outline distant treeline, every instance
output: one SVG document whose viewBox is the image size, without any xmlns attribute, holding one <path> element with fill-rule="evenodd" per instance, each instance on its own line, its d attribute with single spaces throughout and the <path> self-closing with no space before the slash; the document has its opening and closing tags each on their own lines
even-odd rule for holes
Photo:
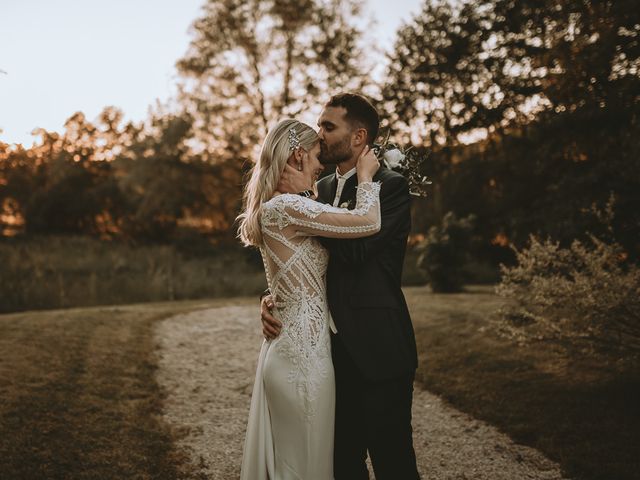
<svg viewBox="0 0 640 480">
<path fill-rule="evenodd" d="M 367 53 L 375 40 L 367 37 L 357 21 L 364 12 L 358 2 L 311 2 L 304 14 L 287 2 L 255 2 L 240 9 L 234 2 L 211 1 L 194 25 L 194 38 L 186 56 L 178 61 L 181 92 L 170 107 L 159 109 L 141 124 L 122 124 L 122 112 L 109 107 L 92 123 L 79 112 L 68 119 L 64 133 L 40 131 L 40 142 L 31 149 L 0 143 L 0 229 L 1 235 L 78 234 L 148 243 L 234 243 L 234 219 L 240 209 L 243 178 L 268 127 L 280 116 L 296 116 L 327 99 L 328 94 L 343 89 L 367 92 L 378 106 L 393 140 L 431 152 L 424 172 L 434 181 L 430 197 L 414 201 L 414 234 L 421 235 L 452 211 L 459 217 L 475 214 L 472 251 L 494 263 L 511 259 L 508 245 L 522 246 L 531 234 L 549 236 L 566 243 L 589 232 L 612 237 L 623 245 L 630 260 L 640 257 L 640 14 L 635 1 L 563 1 L 537 0 L 425 1 L 422 10 L 400 28 L 385 77 L 379 84 L 371 83 Z M 614 210 L 609 226 L 599 220 L 605 207 Z M 254 7 L 259 15 L 246 14 Z"/>
<path fill-rule="evenodd" d="M 129 124 L 122 128 L 117 127 L 122 114 L 114 109 L 106 109 L 97 124 L 89 123 L 80 112 L 67 120 L 65 134 L 43 132 L 40 144 L 30 149 L 2 145 L 0 168 L 0 196 L 4 208 L 3 235 L 80 234 L 145 242 L 162 243 L 184 240 L 193 241 L 203 237 L 218 238 L 232 237 L 231 226 L 240 205 L 240 189 L 243 164 L 241 160 L 212 163 L 190 154 L 184 144 L 190 137 L 191 124 L 188 118 L 170 115 L 153 119 L 151 128 Z"/>
</svg>

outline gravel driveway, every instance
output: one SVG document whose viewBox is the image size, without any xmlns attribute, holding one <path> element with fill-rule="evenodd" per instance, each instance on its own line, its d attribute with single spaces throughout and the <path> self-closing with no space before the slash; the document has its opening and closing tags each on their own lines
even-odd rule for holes
<svg viewBox="0 0 640 480">
<path fill-rule="evenodd" d="M 206 309 L 169 318 L 159 323 L 155 332 L 159 359 L 158 381 L 166 392 L 164 420 L 180 432 L 179 447 L 187 453 L 192 462 L 203 474 L 203 478 L 214 480 L 237 479 L 239 475 L 243 441 L 258 353 L 262 339 L 258 319 L 258 308 L 254 299 L 251 303 L 241 302 L 237 305 Z M 478 480 L 563 479 L 559 467 L 534 449 L 513 443 L 510 438 L 489 425 L 474 419 L 450 406 L 438 397 L 416 386 L 413 405 L 414 441 L 422 480 Z"/>
</svg>

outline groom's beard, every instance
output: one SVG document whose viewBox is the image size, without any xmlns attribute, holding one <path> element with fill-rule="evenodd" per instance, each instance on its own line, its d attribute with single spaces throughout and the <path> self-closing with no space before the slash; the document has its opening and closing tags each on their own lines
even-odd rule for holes
<svg viewBox="0 0 640 480">
<path fill-rule="evenodd" d="M 323 141 L 320 142 L 321 151 L 318 160 L 324 165 L 336 165 L 350 159 L 352 155 L 350 147 L 350 138 L 345 138 L 344 140 L 330 147 Z"/>
</svg>

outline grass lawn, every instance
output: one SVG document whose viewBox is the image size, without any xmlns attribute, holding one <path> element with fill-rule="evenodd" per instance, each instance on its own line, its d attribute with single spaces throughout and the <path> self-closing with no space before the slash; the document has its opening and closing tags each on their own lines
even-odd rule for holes
<svg viewBox="0 0 640 480">
<path fill-rule="evenodd" d="M 159 416 L 164 394 L 155 381 L 156 360 L 152 336 L 153 323 L 177 313 L 250 300 L 232 299 L 226 300 L 142 304 L 118 307 L 98 307 L 0 315 L 0 479 L 152 479 L 199 478 L 197 472 L 186 471 L 185 460 L 173 447 L 179 432 L 170 431 Z M 610 366 L 593 362 L 571 362 L 551 346 L 516 347 L 495 335 L 488 322 L 501 302 L 489 288 L 475 288 L 464 294 L 434 296 L 424 287 L 409 287 L 405 289 L 413 316 L 421 359 L 418 381 L 462 410 L 496 425 L 519 442 L 538 448 L 563 465 L 569 475 L 577 479 L 635 480 L 640 469 L 640 373 L 620 373 Z"/>
<path fill-rule="evenodd" d="M 422 287 L 405 288 L 413 318 L 420 355 L 420 364 L 417 379 L 429 390 L 442 396 L 459 409 L 495 425 L 519 442 L 540 449 L 549 457 L 559 462 L 570 476 L 577 479 L 620 480 L 637 479 L 640 466 L 640 372 L 622 372 L 610 365 L 592 360 L 570 361 L 554 346 L 541 344 L 518 348 L 495 334 L 488 322 L 502 301 L 493 294 L 491 287 L 473 287 L 468 293 L 449 295 L 432 294 Z"/>
<path fill-rule="evenodd" d="M 0 479 L 90 479 L 94 480 L 155 479 L 176 480 L 178 466 L 184 463 L 173 448 L 174 435 L 159 419 L 163 395 L 154 378 L 156 366 L 151 331 L 153 323 L 172 314 L 201 308 L 203 302 L 182 302 L 119 307 L 101 307 L 0 315 Z"/>
</svg>

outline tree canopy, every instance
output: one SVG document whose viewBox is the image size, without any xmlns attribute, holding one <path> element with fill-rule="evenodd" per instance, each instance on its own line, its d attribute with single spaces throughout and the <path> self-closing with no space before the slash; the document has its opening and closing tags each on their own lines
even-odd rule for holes
<svg viewBox="0 0 640 480">
<path fill-rule="evenodd" d="M 294 2 L 290 0 L 208 0 L 204 6 L 202 14 L 193 24 L 193 39 L 186 55 L 177 62 L 182 77 L 180 102 L 194 118 L 195 135 L 202 147 L 216 158 L 235 158 L 248 156 L 260 142 L 273 122 L 283 116 L 298 116 L 318 103 L 318 98 L 334 90 L 361 90 L 370 80 L 366 75 L 366 51 L 361 43 L 363 26 L 359 19 L 363 2 L 356 0 L 306 0 Z"/>
<path fill-rule="evenodd" d="M 233 221 L 239 211 L 243 178 L 268 127 L 280 116 L 303 116 L 339 89 L 371 92 L 394 141 L 431 152 L 424 172 L 434 181 L 430 197 L 414 202 L 414 234 L 425 234 L 451 211 L 459 218 L 475 215 L 473 247 L 478 255 L 503 261 L 507 245 L 522 246 L 531 233 L 552 236 L 565 244 L 601 228 L 593 212 L 613 199 L 612 233 L 631 259 L 640 259 L 640 188 L 639 102 L 640 92 L 640 11 L 632 0 L 521 0 L 425 0 L 421 10 L 400 27 L 383 77 L 375 80 L 370 73 L 378 46 L 369 35 L 363 1 L 314 0 L 207 0 L 192 27 L 192 43 L 177 64 L 181 75 L 178 97 L 139 124 L 123 123 L 123 112 L 107 107 L 93 123 L 80 113 L 70 116 L 63 133 L 39 131 L 40 140 L 31 150 L 0 143 L 0 226 L 4 235 L 56 232 L 125 237 L 142 241 L 174 241 L 189 234 L 234 241 Z"/>
</svg>

